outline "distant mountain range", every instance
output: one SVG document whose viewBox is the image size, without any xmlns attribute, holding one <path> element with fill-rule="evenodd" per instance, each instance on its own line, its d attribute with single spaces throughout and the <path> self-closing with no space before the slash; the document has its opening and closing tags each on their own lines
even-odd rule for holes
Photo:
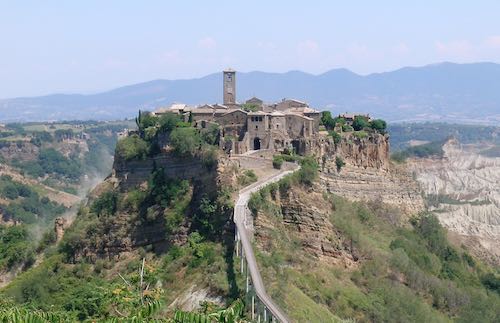
<svg viewBox="0 0 500 323">
<path fill-rule="evenodd" d="M 437 121 L 500 124 L 500 64 L 490 63 L 457 64 L 451 63 L 441 63 L 419 67 L 406 67 L 393 71 L 362 76 L 345 69 L 335 69 L 319 75 L 314 75 L 298 71 L 283 73 L 249 72 L 237 74 L 237 100 L 243 101 L 253 96 L 257 96 L 267 102 L 272 102 L 287 98 L 294 98 L 309 102 L 311 106 L 321 110 L 330 110 L 335 113 L 346 112 L 367 112 L 374 116 L 393 121 Z M 201 78 L 185 80 L 156 80 L 122 87 L 109 91 L 91 95 L 69 94 L 59 94 L 37 97 L 26 97 L 0 100 L 0 122 L 87 119 L 112 120 L 135 116 L 138 109 L 150 110 L 176 102 L 191 104 L 214 103 L 222 101 L 222 73 L 218 72 Z"/>
</svg>

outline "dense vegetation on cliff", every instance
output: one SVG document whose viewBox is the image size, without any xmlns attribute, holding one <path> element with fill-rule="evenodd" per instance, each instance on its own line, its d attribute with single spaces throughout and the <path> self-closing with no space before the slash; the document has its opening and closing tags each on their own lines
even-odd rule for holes
<svg viewBox="0 0 500 323">
<path fill-rule="evenodd" d="M 294 320 L 324 322 L 333 320 L 337 317 L 355 319 L 359 321 L 408 322 L 494 322 L 500 315 L 499 273 L 472 257 L 461 247 L 452 245 L 447 239 L 445 231 L 433 214 L 422 214 L 415 217 L 407 224 L 397 210 L 375 203 L 350 202 L 342 198 L 324 192 L 318 184 L 307 184 L 289 178 L 265 188 L 259 193 L 254 194 L 251 204 L 260 236 L 257 240 L 259 247 L 258 259 L 270 293 Z M 319 249 L 315 249 L 313 242 L 324 234 Z M 321 225 L 317 222 L 325 216 L 329 223 Z"/>
<path fill-rule="evenodd" d="M 172 317 L 173 308 L 165 308 L 165 304 L 189 302 L 197 302 L 184 298 L 195 292 L 208 293 L 204 298 L 213 299 L 214 303 L 206 304 L 198 315 L 221 315 L 221 306 L 228 306 L 240 296 L 239 279 L 233 269 L 233 233 L 228 225 L 232 209 L 231 191 L 213 185 L 217 172 L 213 164 L 206 159 L 217 139 L 213 129 L 201 131 L 190 127 L 171 114 L 161 119 L 142 115 L 137 132 L 118 142 L 116 153 L 120 158 L 137 162 L 164 153 L 171 154 L 186 162 L 193 159 L 201 159 L 206 175 L 194 180 L 168 177 L 161 166 L 156 167 L 143 184 L 125 190 L 115 186 L 114 179 L 110 178 L 100 185 L 90 194 L 88 202 L 80 207 L 75 221 L 65 233 L 63 240 L 57 245 L 51 240 L 46 247 L 45 260 L 37 267 L 22 274 L 2 291 L 2 295 L 9 298 L 12 302 L 62 315 L 66 320 L 121 319 L 137 317 L 150 304 L 159 304 L 160 311 L 155 313 L 156 318 Z M 242 182 L 255 181 L 255 174 L 248 172 L 240 176 Z M 144 148 L 143 155 L 137 154 L 137 143 Z M 161 151 L 158 145 L 167 142 L 167 151 Z M 143 269 L 143 278 L 138 274 Z"/>
</svg>

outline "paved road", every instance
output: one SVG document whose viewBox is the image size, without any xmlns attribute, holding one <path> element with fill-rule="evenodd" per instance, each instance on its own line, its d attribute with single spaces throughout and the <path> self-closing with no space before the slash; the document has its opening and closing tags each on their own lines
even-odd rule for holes
<svg viewBox="0 0 500 323">
<path fill-rule="evenodd" d="M 239 233 L 244 254 L 251 277 L 255 291 L 258 297 L 265 305 L 275 318 L 284 323 L 288 323 L 289 320 L 282 310 L 273 301 L 266 292 L 255 257 L 246 224 L 247 204 L 250 198 L 251 193 L 259 190 L 263 187 L 273 182 L 277 181 L 283 177 L 293 172 L 295 170 L 286 170 L 257 182 L 241 190 L 235 205 L 234 220 Z"/>
</svg>

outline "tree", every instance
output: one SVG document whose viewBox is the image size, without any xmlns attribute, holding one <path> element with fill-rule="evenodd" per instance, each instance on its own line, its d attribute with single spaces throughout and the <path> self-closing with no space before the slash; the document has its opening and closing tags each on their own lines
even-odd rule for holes
<svg viewBox="0 0 500 323">
<path fill-rule="evenodd" d="M 387 127 L 387 122 L 381 119 L 374 119 L 376 120 L 372 120 L 370 124 L 371 128 L 381 133 L 384 133 Z"/>
<path fill-rule="evenodd" d="M 182 121 L 179 115 L 170 112 L 164 114 L 160 116 L 158 121 L 160 128 L 161 132 L 168 132 L 172 130 L 176 127 L 178 123 Z"/>
<path fill-rule="evenodd" d="M 199 134 L 196 129 L 192 128 L 186 128 L 176 128 L 171 132 L 170 139 L 170 143 L 174 151 L 174 153 L 181 157 L 193 156 L 200 147 L 201 143 L 201 139 Z"/>
<path fill-rule="evenodd" d="M 332 118 L 331 113 L 330 111 L 323 111 L 322 114 L 321 119 L 321 123 L 325 126 L 327 130 L 330 130 L 334 128 L 335 126 L 335 120 Z"/>
<path fill-rule="evenodd" d="M 352 126 L 354 129 L 354 130 L 358 131 L 362 130 L 366 127 L 369 127 L 370 125 L 367 117 L 361 116 L 357 115 L 359 116 L 355 116 L 354 119 Z"/>
<path fill-rule="evenodd" d="M 139 137 L 139 136 L 135 134 L 130 136 L 129 136 L 119 140 L 116 146 L 116 151 L 117 155 L 126 160 L 141 159 L 147 155 L 148 151 L 148 146 L 147 142 Z"/>
</svg>

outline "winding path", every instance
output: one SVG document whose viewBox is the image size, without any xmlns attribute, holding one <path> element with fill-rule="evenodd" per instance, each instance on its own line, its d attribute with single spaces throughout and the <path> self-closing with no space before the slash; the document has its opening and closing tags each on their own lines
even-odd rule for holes
<svg viewBox="0 0 500 323">
<path fill-rule="evenodd" d="M 248 203 L 251 193 L 255 192 L 259 190 L 270 183 L 275 182 L 287 175 L 295 171 L 300 167 L 294 165 L 294 170 L 285 170 L 280 172 L 240 190 L 235 206 L 233 219 L 235 223 L 239 240 L 241 241 L 242 253 L 246 261 L 248 270 L 250 274 L 252 283 L 254 287 L 256 295 L 264 305 L 266 309 L 270 312 L 272 318 L 276 318 L 279 322 L 288 323 L 289 320 L 285 314 L 266 292 L 253 250 L 250 237 L 251 234 L 247 227 L 247 216 L 250 212 L 248 208 Z M 252 301 L 252 316 L 254 305 Z M 264 314 L 264 319 L 266 319 L 266 314 Z"/>
</svg>

